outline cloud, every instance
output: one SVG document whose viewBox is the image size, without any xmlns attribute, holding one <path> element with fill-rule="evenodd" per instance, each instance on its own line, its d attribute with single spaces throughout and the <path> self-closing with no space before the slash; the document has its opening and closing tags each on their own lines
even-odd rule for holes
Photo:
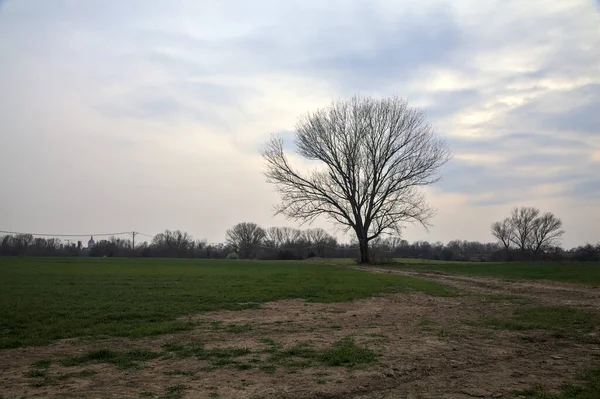
<svg viewBox="0 0 600 399">
<path fill-rule="evenodd" d="M 575 132 L 590 135 L 597 138 L 600 132 L 600 115 L 597 111 L 600 107 L 600 83 L 586 85 L 563 94 L 559 104 L 564 104 L 564 111 L 559 110 L 556 112 L 548 113 L 541 118 L 542 122 L 547 129 Z"/>
<path fill-rule="evenodd" d="M 378 17 L 367 11 L 361 17 L 369 29 L 352 30 L 340 38 L 339 32 L 332 33 L 328 30 L 324 36 L 319 37 L 320 44 L 335 51 L 305 61 L 298 66 L 307 70 L 311 73 L 333 82 L 341 93 L 348 94 L 356 92 L 385 92 L 392 82 L 411 79 L 421 68 L 442 63 L 447 60 L 451 59 L 461 44 L 461 33 L 451 14 L 440 9 L 425 16 L 407 14 L 389 24 L 382 24 Z M 360 43 L 360 45 L 348 45 L 351 43 Z"/>
<path fill-rule="evenodd" d="M 113 2 L 68 0 L 32 5 L 27 2 L 7 1 L 0 4 L 0 56 L 11 61 L 0 64 L 0 152 L 0 181 L 6 194 L 0 214 L 8 230 L 70 230 L 75 231 L 137 229 L 156 232 L 166 228 L 183 228 L 197 236 L 219 241 L 228 227 L 239 220 L 254 220 L 265 225 L 289 223 L 271 214 L 278 197 L 260 174 L 262 163 L 257 149 L 275 131 L 290 139 L 298 116 L 354 94 L 401 95 L 426 111 L 428 119 L 450 146 L 456 157 L 443 169 L 444 179 L 428 193 L 440 212 L 430 233 L 411 227 L 406 232 L 407 239 L 489 239 L 488 224 L 515 205 L 529 204 L 558 212 L 569 226 L 569 246 L 598 236 L 598 228 L 578 223 L 598 198 L 600 79 L 600 13 L 596 3 L 578 1 L 482 2 L 473 0 L 441 1 L 366 1 L 210 2 L 141 1 Z M 288 150 L 293 151 L 293 140 L 286 140 Z"/>
<path fill-rule="evenodd" d="M 117 101 L 113 99 L 98 104 L 97 109 L 103 115 L 110 118 L 129 118 L 145 120 L 155 120 L 170 123 L 182 121 L 193 121 L 203 126 L 222 133 L 231 133 L 236 125 L 236 120 L 244 117 L 243 105 L 250 97 L 259 93 L 258 91 L 247 87 L 205 82 L 179 80 L 174 82 L 158 84 L 151 84 L 138 87 L 119 97 Z"/>
</svg>

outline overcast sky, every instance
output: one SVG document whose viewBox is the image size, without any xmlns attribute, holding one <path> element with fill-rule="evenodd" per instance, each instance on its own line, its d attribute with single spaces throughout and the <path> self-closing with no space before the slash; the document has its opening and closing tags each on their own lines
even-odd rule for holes
<svg viewBox="0 0 600 399">
<path fill-rule="evenodd" d="M 253 221 L 265 226 L 294 224 L 272 214 L 279 197 L 265 181 L 259 149 L 272 132 L 280 132 L 289 139 L 298 116 L 354 94 L 381 96 L 399 95 L 426 111 L 430 121 L 449 144 L 455 158 L 443 168 L 443 180 L 427 191 L 429 200 L 438 211 L 429 232 L 418 226 L 408 228 L 403 238 L 447 241 L 453 239 L 492 241 L 488 225 L 508 214 L 513 206 L 535 206 L 555 213 L 564 220 L 566 247 L 600 241 L 600 3 L 591 0 L 315 1 L 226 1 L 17 0 L 0 2 L 0 230 L 46 233 L 83 234 L 137 230 L 151 235 L 167 229 L 180 229 L 211 242 L 223 241 L 226 229 L 240 221 Z M 324 220 L 313 225 L 336 231 Z"/>
</svg>

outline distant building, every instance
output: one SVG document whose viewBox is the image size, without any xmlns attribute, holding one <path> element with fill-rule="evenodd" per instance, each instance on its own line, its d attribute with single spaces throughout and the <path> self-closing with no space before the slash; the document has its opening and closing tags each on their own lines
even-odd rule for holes
<svg viewBox="0 0 600 399">
<path fill-rule="evenodd" d="M 88 244 L 87 248 L 89 249 L 93 248 L 94 244 L 95 246 L 95 242 L 92 235 L 89 241 L 88 240 Z"/>
</svg>

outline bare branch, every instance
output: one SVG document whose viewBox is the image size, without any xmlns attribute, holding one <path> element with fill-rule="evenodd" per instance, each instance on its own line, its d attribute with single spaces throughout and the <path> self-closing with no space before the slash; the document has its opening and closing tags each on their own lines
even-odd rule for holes
<svg viewBox="0 0 600 399">
<path fill-rule="evenodd" d="M 513 230 L 510 239 L 522 252 L 526 251 L 530 245 L 531 235 L 534 228 L 534 223 L 540 212 L 539 209 L 531 207 L 523 207 L 519 208 L 514 208 L 510 219 Z"/>
<path fill-rule="evenodd" d="M 536 254 L 558 243 L 559 238 L 564 234 L 564 230 L 561 229 L 562 225 L 562 221 L 553 214 L 549 212 L 547 212 L 534 221 L 531 234 L 530 247 L 534 254 Z"/>
<path fill-rule="evenodd" d="M 513 239 L 514 233 L 513 226 L 510 218 L 506 218 L 501 222 L 497 222 L 493 223 L 491 227 L 491 231 L 492 235 L 498 239 L 503 245 L 506 251 L 510 248 L 510 244 Z"/>
</svg>

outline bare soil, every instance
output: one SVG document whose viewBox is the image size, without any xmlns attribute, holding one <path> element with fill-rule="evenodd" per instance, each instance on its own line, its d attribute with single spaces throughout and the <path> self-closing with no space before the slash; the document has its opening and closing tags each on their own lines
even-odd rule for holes
<svg viewBox="0 0 600 399">
<path fill-rule="evenodd" d="M 302 300 L 289 300 L 263 304 L 259 309 L 215 312 L 185 316 L 190 320 L 221 321 L 224 327 L 232 324 L 252 326 L 250 330 L 236 333 L 223 328 L 207 328 L 208 323 L 192 331 L 135 340 L 115 339 L 100 341 L 64 340 L 45 347 L 32 347 L 0 351 L 0 398 L 36 397 L 137 398 L 143 397 L 168 398 L 427 398 L 513 397 L 512 391 L 541 384 L 554 389 L 588 368 L 600 365 L 600 331 L 593 332 L 583 339 L 564 338 L 542 330 L 512 331 L 491 329 L 476 325 L 477 320 L 486 317 L 509 317 L 515 309 L 525 306 L 553 305 L 568 306 L 595 312 L 600 311 L 600 290 L 576 285 L 545 282 L 516 282 L 497 279 L 367 268 L 372 272 L 405 274 L 438 281 L 458 288 L 462 293 L 455 297 L 432 297 L 422 294 L 404 294 L 386 295 L 345 303 L 309 303 Z M 93 370 L 95 375 L 66 378 L 44 386 L 34 386 L 37 379 L 26 376 L 35 361 L 84 354 L 93 349 L 150 349 L 159 352 L 165 343 L 187 343 L 200 340 L 207 348 L 246 347 L 254 352 L 240 359 L 256 358 L 267 361 L 265 337 L 287 348 L 304 341 L 316 348 L 325 348 L 346 336 L 354 336 L 357 344 L 373 349 L 378 355 L 377 362 L 353 367 L 329 367 L 322 365 L 295 367 L 281 365 L 272 373 L 257 367 L 246 370 L 225 366 L 210 370 L 210 361 L 194 358 L 160 358 L 149 361 L 141 368 L 122 370 L 111 364 L 90 364 L 74 367 L 64 367 L 53 362 L 47 375 Z"/>
</svg>

